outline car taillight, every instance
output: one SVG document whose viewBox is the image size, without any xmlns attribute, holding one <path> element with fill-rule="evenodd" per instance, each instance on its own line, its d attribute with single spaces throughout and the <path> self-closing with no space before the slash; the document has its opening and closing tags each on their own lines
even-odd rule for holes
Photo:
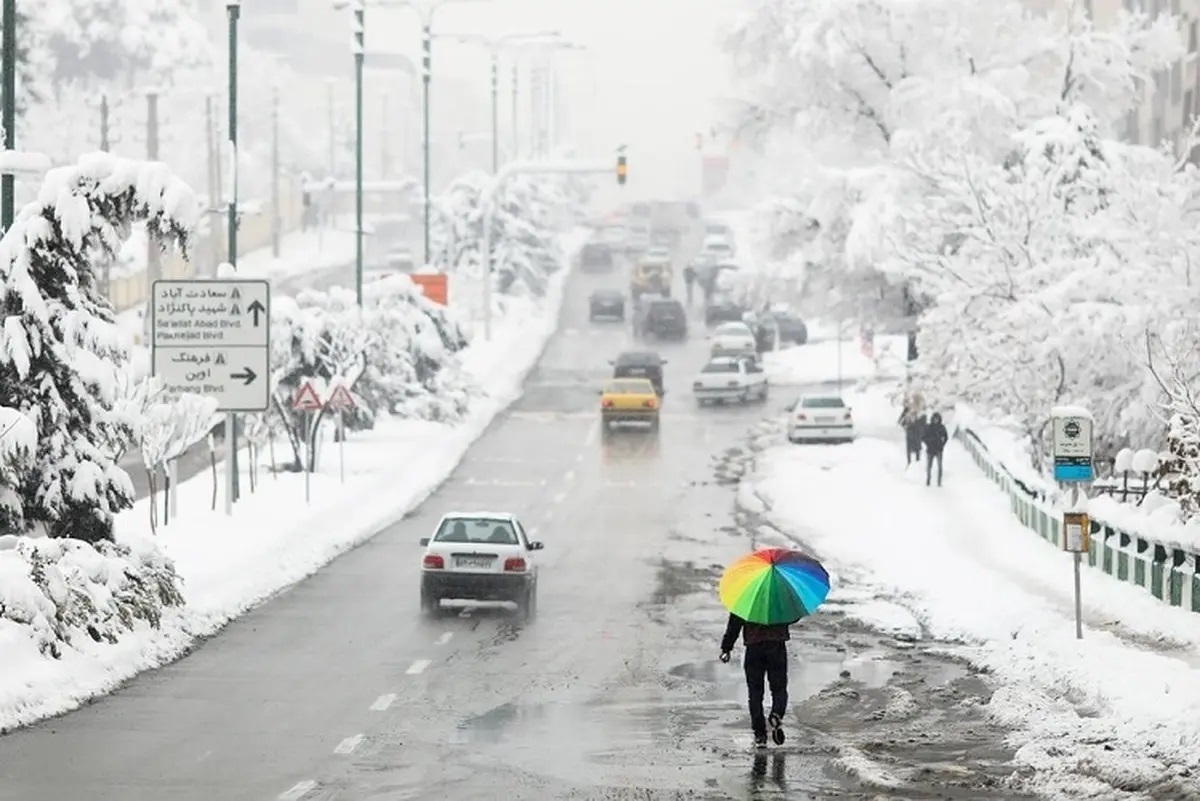
<svg viewBox="0 0 1200 801">
<path fill-rule="evenodd" d="M 657 407 L 657 402 L 654 398 L 643 402 L 643 407 L 652 409 Z"/>
<path fill-rule="evenodd" d="M 807 420 L 807 416 L 803 413 L 799 413 L 795 416 L 797 420 L 803 421 Z"/>
<path fill-rule="evenodd" d="M 613 404 L 612 400 L 604 399 L 602 402 L 602 408 L 612 408 Z"/>
<path fill-rule="evenodd" d="M 845 412 L 844 419 L 849 422 L 852 418 L 851 413 L 852 412 L 849 411 Z"/>
<path fill-rule="evenodd" d="M 431 554 L 425 556 L 423 562 L 424 569 L 444 569 L 445 566 L 443 556 Z"/>
<path fill-rule="evenodd" d="M 524 572 L 527 568 L 527 564 L 524 558 L 519 557 L 507 558 L 504 564 L 504 572 Z"/>
</svg>

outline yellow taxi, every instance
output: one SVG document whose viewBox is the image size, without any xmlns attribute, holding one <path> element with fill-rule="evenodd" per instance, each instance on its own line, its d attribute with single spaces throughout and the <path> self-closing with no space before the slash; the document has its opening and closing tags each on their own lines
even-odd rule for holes
<svg viewBox="0 0 1200 801">
<path fill-rule="evenodd" d="M 648 378 L 611 378 L 601 392 L 601 422 L 606 431 L 622 423 L 648 423 L 652 430 L 658 429 L 661 398 Z"/>
</svg>

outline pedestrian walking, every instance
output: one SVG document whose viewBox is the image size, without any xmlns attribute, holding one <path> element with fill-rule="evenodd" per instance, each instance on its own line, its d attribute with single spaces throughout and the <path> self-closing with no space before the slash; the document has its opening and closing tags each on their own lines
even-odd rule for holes
<svg viewBox="0 0 1200 801">
<path fill-rule="evenodd" d="M 696 269 L 690 264 L 684 268 L 683 273 L 685 283 L 686 299 L 687 305 L 690 309 L 693 303 L 694 285 L 696 281 Z"/>
<path fill-rule="evenodd" d="M 945 446 L 948 441 L 948 433 L 940 413 L 934 412 L 931 417 L 929 422 L 924 431 L 923 437 L 926 453 L 926 482 L 928 487 L 931 482 L 932 468 L 935 459 L 937 463 L 937 486 L 942 487 L 943 469 L 943 454 Z"/>
<path fill-rule="evenodd" d="M 923 411 L 913 405 L 904 409 L 898 421 L 905 431 L 906 451 L 906 467 L 911 465 L 915 462 L 920 463 L 922 446 L 925 429 L 927 425 L 926 417 Z"/>
<path fill-rule="evenodd" d="M 759 748 L 766 748 L 769 726 L 772 741 L 778 745 L 784 744 L 785 736 L 782 725 L 788 699 L 787 650 L 786 644 L 790 637 L 789 625 L 760 625 L 746 621 L 731 612 L 721 644 L 720 662 L 729 663 L 732 650 L 740 634 L 743 640 L 745 650 L 743 664 L 747 686 L 749 711 L 755 746 Z M 764 716 L 764 697 L 767 686 L 771 693 L 770 713 Z"/>
</svg>

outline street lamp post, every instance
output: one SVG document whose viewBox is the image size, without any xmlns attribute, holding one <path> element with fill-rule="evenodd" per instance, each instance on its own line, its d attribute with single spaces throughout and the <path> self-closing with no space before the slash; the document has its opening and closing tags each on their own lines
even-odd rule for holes
<svg viewBox="0 0 1200 801">
<path fill-rule="evenodd" d="M 5 149 L 11 151 L 15 149 L 16 71 L 17 40 L 16 31 L 16 0 L 3 0 L 2 21 L 3 28 L 2 39 L 2 78 L 3 106 L 2 119 Z M 5 173 L 0 180 L 0 225 L 6 233 L 11 226 L 14 218 L 15 175 Z"/>
<path fill-rule="evenodd" d="M 238 23 L 240 15 L 240 0 L 226 0 L 228 20 L 228 125 L 233 177 L 227 213 L 228 263 L 236 269 L 238 249 L 238 179 L 237 117 L 238 103 L 237 59 Z M 232 507 L 239 495 L 239 484 L 237 430 L 237 414 L 230 412 L 226 417 L 227 462 L 226 513 L 232 515 Z"/>
<path fill-rule="evenodd" d="M 364 137 L 364 111 L 363 107 L 365 46 L 365 0 L 354 0 L 355 113 L 356 117 L 356 179 L 355 202 L 356 223 L 355 230 L 356 249 L 355 270 L 356 304 L 361 308 L 363 304 L 364 250 L 363 228 L 364 224 L 363 183 Z"/>
</svg>

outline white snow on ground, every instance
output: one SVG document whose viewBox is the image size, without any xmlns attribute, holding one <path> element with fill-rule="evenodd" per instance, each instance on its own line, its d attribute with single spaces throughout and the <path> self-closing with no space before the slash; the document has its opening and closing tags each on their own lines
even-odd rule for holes
<svg viewBox="0 0 1200 801">
<path fill-rule="evenodd" d="M 1053 798 L 1139 798 L 1162 778 L 1200 770 L 1200 626 L 1195 615 L 1167 606 L 1138 589 L 1096 571 L 1083 571 L 1084 640 L 1075 640 L 1071 558 L 1021 526 L 1012 516 L 1006 501 L 953 440 L 946 451 L 946 485 L 925 487 L 923 466 L 906 469 L 896 410 L 885 398 L 888 387 L 876 387 L 864 393 L 847 393 L 859 425 L 860 440 L 848 446 L 773 446 L 760 455 L 755 476 L 741 487 L 742 502 L 762 507 L 776 526 L 791 532 L 820 556 L 835 578 L 890 603 L 871 601 L 857 616 L 891 631 L 906 623 L 894 604 L 906 606 L 932 637 L 966 643 L 968 658 L 991 671 L 999 686 L 988 707 L 991 714 L 1015 728 L 1019 761 L 1038 769 L 1033 780 Z M 853 592 L 833 594 L 831 601 L 854 605 Z"/>
<path fill-rule="evenodd" d="M 21 725 L 69 710 L 108 691 L 137 673 L 161 665 L 181 655 L 198 638 L 207 636 L 248 608 L 306 576 L 402 516 L 431 493 L 453 470 L 473 441 L 481 435 L 496 414 L 520 396 L 524 379 L 556 328 L 567 276 L 565 269 L 551 278 L 549 297 L 540 303 L 509 301 L 507 315 L 495 321 L 492 341 L 475 340 L 462 355 L 464 367 L 476 376 L 486 393 L 464 421 L 452 425 L 413 421 L 383 421 L 373 432 L 352 433 L 345 447 L 346 484 L 339 481 L 337 445 L 325 443 L 318 473 L 311 477 L 311 504 L 304 504 L 304 474 L 260 475 L 256 492 L 251 494 L 243 476 L 243 497 L 230 518 L 223 514 L 223 495 L 219 494 L 217 511 L 211 511 L 212 474 L 202 474 L 178 487 L 179 507 L 184 516 L 161 528 L 155 541 L 183 577 L 186 608 L 166 610 L 159 631 L 142 627 L 113 644 L 78 643 L 57 661 L 42 657 L 32 639 L 0 628 L 0 653 L 4 653 L 4 669 L 0 684 L 0 728 Z M 118 517 L 118 541 L 136 547 L 150 538 L 147 500 Z M 572 254 L 585 237 L 573 235 L 566 251 Z M 218 466 L 218 486 L 224 491 L 223 467 Z M 287 445 L 277 443 L 280 457 Z"/>
<path fill-rule="evenodd" d="M 762 360 L 771 385 L 784 386 L 818 382 L 832 382 L 838 379 L 839 344 L 832 330 L 827 340 L 813 336 L 808 344 L 765 353 Z M 860 340 L 843 338 L 840 345 L 841 377 L 844 381 L 893 377 L 903 373 L 907 351 L 906 337 L 877 335 L 874 342 L 874 352 L 870 357 L 865 354 Z M 810 336 L 821 329 L 815 326 L 810 332 Z"/>
</svg>

